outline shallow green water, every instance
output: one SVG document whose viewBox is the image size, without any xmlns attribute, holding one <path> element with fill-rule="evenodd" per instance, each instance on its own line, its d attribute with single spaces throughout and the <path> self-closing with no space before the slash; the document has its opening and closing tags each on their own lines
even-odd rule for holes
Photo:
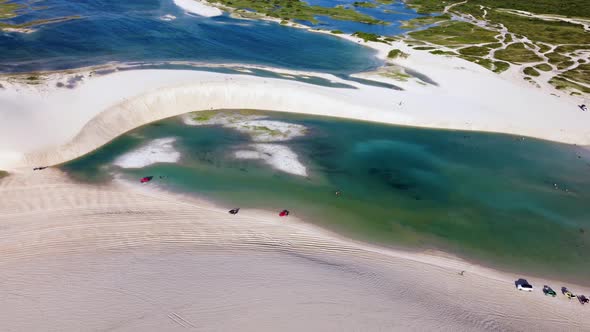
<svg viewBox="0 0 590 332">
<path fill-rule="evenodd" d="M 124 135 L 96 152 L 63 166 L 72 176 L 85 181 L 103 181 L 115 172 L 134 181 L 145 175 L 156 175 L 150 184 L 205 196 L 231 207 L 258 207 L 278 210 L 284 208 L 312 222 L 363 240 L 389 245 L 413 248 L 437 248 L 518 272 L 525 271 L 583 282 L 590 274 L 590 154 L 577 147 L 504 135 L 409 128 L 323 118 L 272 113 L 270 118 L 304 125 L 309 128 L 307 136 L 283 143 L 294 149 L 308 169 L 309 177 L 305 178 L 281 173 L 260 162 L 234 159 L 233 152 L 251 141 L 249 137 L 221 127 L 191 127 L 174 118 L 143 127 Z M 115 158 L 144 144 L 150 139 L 176 136 L 175 149 L 183 154 L 178 164 L 156 164 L 140 169 L 122 169 L 111 165 Z M 339 198 L 333 194 L 338 188 L 343 192 Z"/>
</svg>

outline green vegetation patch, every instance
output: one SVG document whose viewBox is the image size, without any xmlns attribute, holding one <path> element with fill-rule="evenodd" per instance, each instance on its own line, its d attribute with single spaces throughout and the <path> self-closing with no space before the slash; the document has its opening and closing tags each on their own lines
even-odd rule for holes
<svg viewBox="0 0 590 332">
<path fill-rule="evenodd" d="M 556 89 L 560 90 L 564 90 L 571 91 L 572 89 L 577 90 L 584 93 L 590 93 L 590 88 L 588 88 L 579 84 L 577 84 L 568 80 L 567 80 L 560 76 L 555 76 L 548 82 L 553 85 Z"/>
<path fill-rule="evenodd" d="M 392 42 L 397 41 L 402 39 L 398 37 L 393 37 L 389 36 L 391 37 L 385 37 L 382 39 L 388 42 Z"/>
<path fill-rule="evenodd" d="M 434 44 L 448 46 L 461 46 L 467 44 L 492 43 L 497 41 L 495 38 L 496 32 L 490 31 L 465 22 L 448 22 L 425 30 L 410 32 L 409 35 L 416 39 L 426 41 Z"/>
<path fill-rule="evenodd" d="M 506 61 L 514 63 L 523 63 L 538 62 L 543 60 L 532 51 L 527 49 L 523 43 L 510 44 L 506 49 L 499 50 L 495 52 L 495 58 Z"/>
<path fill-rule="evenodd" d="M 450 51 L 436 50 L 435 50 L 430 52 L 431 54 L 440 55 L 454 56 L 458 56 L 459 54 L 455 52 Z"/>
<path fill-rule="evenodd" d="M 205 110 L 207 111 L 202 111 L 194 112 L 192 115 L 192 119 L 196 121 L 203 122 L 211 120 L 211 118 L 215 116 L 219 112 L 216 110 Z"/>
<path fill-rule="evenodd" d="M 207 110 L 191 112 L 190 114 L 191 118 L 195 121 L 202 122 L 206 122 L 211 120 L 216 117 L 227 118 L 231 120 L 235 118 L 241 118 L 247 116 L 254 116 L 263 114 L 258 110 L 243 109 L 239 110 Z"/>
<path fill-rule="evenodd" d="M 556 47 L 554 51 L 554 52 L 561 53 L 571 53 L 580 50 L 590 50 L 590 44 L 580 44 L 576 45 L 561 45 Z"/>
<path fill-rule="evenodd" d="M 381 38 L 382 37 L 376 34 L 363 32 L 356 32 L 352 34 L 352 35 L 362 39 L 366 42 L 369 41 L 386 43 L 387 45 L 387 42 L 379 38 Z"/>
<path fill-rule="evenodd" d="M 535 44 L 539 47 L 539 52 L 544 53 L 549 52 L 547 51 L 551 50 L 551 47 L 545 44 L 541 43 L 539 43 Z"/>
<path fill-rule="evenodd" d="M 387 57 L 392 59 L 401 58 L 406 58 L 410 55 L 398 49 L 394 49 L 390 51 L 389 52 L 387 56 Z"/>
<path fill-rule="evenodd" d="M 551 71 L 553 69 L 549 64 L 543 63 L 544 64 L 539 64 L 535 66 L 534 67 L 539 70 L 544 71 Z"/>
<path fill-rule="evenodd" d="M 506 71 L 508 68 L 509 70 L 510 65 L 509 63 L 501 61 L 495 61 L 493 62 L 494 66 L 494 69 L 492 70 L 496 73 L 500 73 Z"/>
<path fill-rule="evenodd" d="M 436 16 L 424 16 L 401 22 L 401 28 L 406 29 L 414 29 L 422 27 L 428 25 L 436 24 L 441 22 L 450 20 L 451 16 L 447 14 Z"/>
<path fill-rule="evenodd" d="M 531 76 L 536 77 L 540 76 L 540 73 L 532 67 L 527 67 L 523 69 L 524 74 Z"/>
<path fill-rule="evenodd" d="M 405 0 L 406 4 L 417 11 L 418 13 L 423 14 L 428 14 L 438 12 L 443 12 L 445 7 L 445 6 L 460 2 L 463 0 L 449 0 L 445 1 L 437 0 Z"/>
<path fill-rule="evenodd" d="M 0 170 L 0 179 L 4 177 L 8 176 L 8 172 Z"/>
<path fill-rule="evenodd" d="M 499 48 L 503 46 L 503 44 L 498 42 L 499 43 L 490 43 L 482 45 L 484 47 L 491 48 L 489 49 L 494 49 Z"/>
<path fill-rule="evenodd" d="M 465 1 L 465 3 L 458 5 L 454 6 L 452 9 L 453 12 L 459 12 L 468 14 L 479 20 L 485 20 L 484 15 L 488 10 L 484 11 L 476 2 L 470 1 Z"/>
<path fill-rule="evenodd" d="M 47 24 L 58 23 L 78 19 L 82 16 L 73 15 L 75 16 L 62 17 L 49 19 L 45 19 L 35 20 L 19 24 L 13 24 L 2 22 L 0 22 L 0 29 L 6 29 L 4 28 L 15 29 L 24 29 Z"/>
<path fill-rule="evenodd" d="M 564 69 L 574 64 L 574 62 L 568 57 L 563 55 L 556 52 L 552 52 L 544 55 L 548 58 L 550 64 L 554 65 L 559 69 Z"/>
<path fill-rule="evenodd" d="M 0 0 L 0 19 L 7 19 L 12 18 L 17 16 L 17 10 L 18 10 L 24 7 L 22 4 L 15 3 L 13 2 L 9 2 L 9 0 Z"/>
<path fill-rule="evenodd" d="M 327 16 L 333 19 L 347 21 L 359 22 L 369 24 L 381 24 L 386 25 L 390 23 L 359 12 L 351 8 L 346 8 L 342 6 L 331 7 L 315 6 L 310 5 L 303 1 L 297 0 L 275 0 L 271 1 L 249 0 L 217 0 L 217 2 L 232 8 L 241 9 L 240 14 L 245 14 L 244 11 L 252 11 L 263 14 L 270 17 L 279 18 L 285 20 L 301 20 L 310 22 L 314 24 L 319 23 L 315 16 Z"/>
<path fill-rule="evenodd" d="M 419 47 L 414 47 L 415 50 L 434 50 L 435 48 L 436 47 L 424 46 L 417 46 Z"/>
<path fill-rule="evenodd" d="M 486 17 L 489 21 L 497 23 L 502 23 L 510 32 L 528 37 L 531 40 L 537 42 L 545 42 L 551 44 L 590 44 L 590 34 L 584 31 L 581 25 L 559 21 L 550 21 L 538 19 L 492 10 L 491 9 Z"/>
<path fill-rule="evenodd" d="M 460 54 L 468 56 L 483 56 L 488 55 L 491 49 L 486 47 L 475 46 L 472 46 L 468 47 L 462 48 L 458 50 Z"/>
<path fill-rule="evenodd" d="M 490 70 L 494 70 L 494 68 L 493 61 L 489 59 L 485 59 L 477 57 L 463 56 L 459 56 L 462 58 L 468 61 L 473 62 L 485 68 Z"/>
<path fill-rule="evenodd" d="M 353 5 L 355 7 L 372 8 L 376 8 L 378 5 L 374 3 L 370 2 L 354 2 Z"/>
<path fill-rule="evenodd" d="M 469 0 L 469 2 L 491 8 L 501 8 L 521 10 L 539 14 L 552 14 L 577 17 L 590 17 L 590 7 L 587 0 L 564 0 L 560 1 L 552 0 L 536 0 L 532 1 L 528 0 Z"/>
<path fill-rule="evenodd" d="M 590 64 L 580 64 L 575 69 L 569 70 L 563 73 L 562 74 L 563 77 L 570 80 L 588 85 L 590 85 Z"/>
<path fill-rule="evenodd" d="M 489 59 L 473 56 L 458 55 L 459 57 L 466 60 L 477 64 L 483 67 L 496 73 L 500 73 L 506 71 L 510 67 L 509 63 L 501 61 L 496 61 Z"/>
</svg>

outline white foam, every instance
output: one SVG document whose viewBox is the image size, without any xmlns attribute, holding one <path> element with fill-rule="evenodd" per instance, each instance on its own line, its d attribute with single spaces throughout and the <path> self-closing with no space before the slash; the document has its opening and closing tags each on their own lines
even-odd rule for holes
<svg viewBox="0 0 590 332">
<path fill-rule="evenodd" d="M 160 19 L 164 21 L 171 21 L 176 19 L 177 17 L 173 15 L 169 14 L 167 14 L 160 17 Z"/>
<path fill-rule="evenodd" d="M 146 145 L 125 154 L 119 157 L 114 161 L 114 165 L 124 168 L 139 168 L 158 163 L 176 163 L 180 158 L 180 153 L 174 149 L 173 143 L 177 140 L 174 138 L 162 138 L 153 140 Z"/>
<path fill-rule="evenodd" d="M 175 4 L 183 9 L 187 12 L 195 14 L 200 16 L 209 17 L 219 16 L 224 13 L 218 8 L 211 6 L 207 5 L 201 1 L 193 0 L 174 0 Z"/>
<path fill-rule="evenodd" d="M 242 150 L 235 152 L 235 157 L 239 159 L 257 159 L 262 160 L 273 168 L 286 173 L 301 176 L 307 176 L 307 169 L 299 160 L 297 154 L 288 147 L 280 144 L 252 144 L 251 147 L 255 150 Z"/>
</svg>

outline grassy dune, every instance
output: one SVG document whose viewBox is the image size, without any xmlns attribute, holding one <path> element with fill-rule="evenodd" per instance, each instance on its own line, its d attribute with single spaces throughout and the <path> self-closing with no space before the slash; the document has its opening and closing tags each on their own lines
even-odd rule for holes
<svg viewBox="0 0 590 332">
<path fill-rule="evenodd" d="M 17 16 L 17 15 L 16 11 L 21 8 L 22 8 L 22 5 L 20 4 L 9 2 L 9 0 L 0 0 L 0 19 L 7 19 L 12 18 Z"/>
<path fill-rule="evenodd" d="M 272 1 L 244 0 L 220 0 L 215 2 L 217 2 L 230 7 L 242 10 L 253 11 L 271 17 L 287 20 L 299 20 L 317 23 L 316 16 L 327 16 L 333 19 L 347 21 L 352 21 L 370 24 L 389 24 L 389 23 L 359 12 L 353 9 L 341 5 L 334 7 L 313 6 L 299 0 L 276 0 Z M 368 2 L 357 2 L 356 5 L 360 7 L 367 7 Z"/>
<path fill-rule="evenodd" d="M 518 0 L 408 0 L 407 4 L 422 13 L 446 12 L 438 17 L 452 16 L 462 17 L 461 21 L 438 21 L 438 26 L 409 33 L 410 42 L 419 41 L 440 48 L 430 52 L 434 54 L 451 55 L 449 48 L 456 49 L 462 58 L 471 61 L 496 72 L 500 72 L 507 69 L 510 63 L 520 65 L 531 63 L 547 62 L 521 68 L 521 72 L 529 80 L 540 77 L 539 70 L 546 72 L 554 71 L 554 78 L 547 81 L 558 89 L 565 89 L 574 94 L 587 93 L 590 74 L 589 67 L 590 59 L 586 52 L 590 50 L 590 33 L 585 30 L 581 22 L 590 21 L 590 7 L 587 0 L 567 0 L 563 1 L 547 0 L 526 1 Z M 433 22 L 432 16 L 408 21 L 405 26 L 412 28 L 420 27 L 420 21 Z M 543 59 L 540 54 L 548 58 Z"/>
<path fill-rule="evenodd" d="M 14 24 L 0 21 L 0 29 L 25 29 L 46 24 L 57 23 L 81 18 L 80 16 L 72 15 L 74 16 L 61 17 L 46 19 L 35 20 L 26 22 L 19 24 Z M 19 16 L 18 10 L 24 7 L 22 4 L 18 4 L 8 0 L 0 0 L 0 20 L 13 18 Z"/>
<path fill-rule="evenodd" d="M 473 25 L 465 22 L 448 22 L 428 29 L 409 33 L 410 36 L 419 40 L 426 41 L 435 44 L 453 47 L 467 44 L 488 43 L 492 43 L 498 41 L 494 38 L 496 33 Z"/>
<path fill-rule="evenodd" d="M 538 62 L 543 60 L 533 52 L 526 48 L 523 43 L 510 44 L 506 49 L 496 51 L 495 56 L 497 59 L 519 64 L 523 63 Z"/>
</svg>

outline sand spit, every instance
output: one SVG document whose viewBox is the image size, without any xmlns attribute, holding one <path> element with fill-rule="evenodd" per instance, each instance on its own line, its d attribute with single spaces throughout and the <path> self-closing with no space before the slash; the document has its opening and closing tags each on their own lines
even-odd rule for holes
<svg viewBox="0 0 590 332">
<path fill-rule="evenodd" d="M 188 125 L 194 126 L 213 125 L 219 125 L 228 128 L 234 129 L 242 133 L 249 135 L 253 141 L 260 142 L 273 142 L 288 141 L 294 138 L 304 136 L 307 129 L 305 126 L 282 121 L 270 120 L 266 120 L 267 116 L 254 113 L 255 114 L 243 114 L 240 112 L 216 112 L 212 114 L 197 112 L 183 115 L 183 122 Z"/>
<path fill-rule="evenodd" d="M 300 176 L 307 176 L 307 169 L 299 160 L 297 154 L 288 147 L 280 144 L 251 144 L 250 146 L 254 150 L 240 150 L 235 152 L 235 157 L 239 159 L 255 159 L 262 160 L 275 169 L 287 173 Z"/>
<path fill-rule="evenodd" d="M 221 10 L 215 7 L 209 5 L 204 2 L 197 0 L 174 0 L 174 3 L 178 6 L 183 9 L 187 12 L 201 16 L 210 17 L 219 16 L 223 14 Z"/>
<path fill-rule="evenodd" d="M 0 125 L 3 135 L 0 145 L 0 168 L 7 169 L 60 163 L 90 152 L 123 133 L 146 123 L 197 110 L 228 109 L 256 109 L 331 116 L 395 124 L 452 129 L 460 129 L 508 133 L 584 145 L 590 144 L 590 127 L 586 126 L 588 114 L 567 100 L 542 93 L 532 88 L 523 89 L 483 69 L 462 60 L 431 55 L 434 59 L 421 70 L 438 85 L 417 86 L 413 83 L 404 86 L 405 92 L 345 81 L 357 89 L 346 89 L 318 86 L 295 81 L 251 76 L 180 70 L 132 70 L 95 77 L 90 77 L 73 89 L 45 89 L 44 85 L 29 86 L 19 83 L 6 83 L 0 93 L 0 115 L 4 120 Z M 55 130 L 55 119 L 60 119 L 60 130 Z M 416 63 L 406 62 L 406 68 L 415 67 Z M 341 78 L 331 77 L 334 82 L 343 82 Z"/>
<path fill-rule="evenodd" d="M 268 120 L 254 120 L 250 121 L 246 121 L 236 126 L 237 130 L 251 135 L 253 140 L 259 142 L 268 142 L 287 141 L 297 137 L 301 137 L 305 135 L 306 127 L 301 125 L 278 121 Z"/>
<path fill-rule="evenodd" d="M 541 331 L 590 330 L 589 309 L 560 295 L 555 298 L 546 297 L 537 289 L 531 293 L 516 292 L 513 281 L 524 276 L 502 273 L 449 257 L 382 249 L 346 240 L 298 221 L 296 211 L 286 219 L 271 213 L 244 209 L 234 216 L 228 214 L 226 209 L 185 197 L 154 190 L 149 186 L 115 184 L 92 186 L 73 182 L 60 172 L 51 168 L 38 172 L 19 172 L 0 180 L 0 268 L 1 322 L 4 330 L 52 330 L 67 331 L 116 329 L 156 331 L 184 329 L 260 331 L 342 330 L 442 330 L 463 331 L 486 330 L 537 330 Z M 561 283 L 527 277 L 537 288 L 547 283 L 557 289 Z M 566 285 L 576 293 L 590 293 L 588 288 Z"/>
<path fill-rule="evenodd" d="M 143 167 L 158 163 L 174 163 L 178 161 L 181 156 L 179 152 L 175 150 L 173 144 L 176 139 L 174 138 L 163 138 L 150 141 L 149 143 L 135 150 L 129 152 L 115 159 L 114 165 L 124 168 L 143 168 Z"/>
</svg>

